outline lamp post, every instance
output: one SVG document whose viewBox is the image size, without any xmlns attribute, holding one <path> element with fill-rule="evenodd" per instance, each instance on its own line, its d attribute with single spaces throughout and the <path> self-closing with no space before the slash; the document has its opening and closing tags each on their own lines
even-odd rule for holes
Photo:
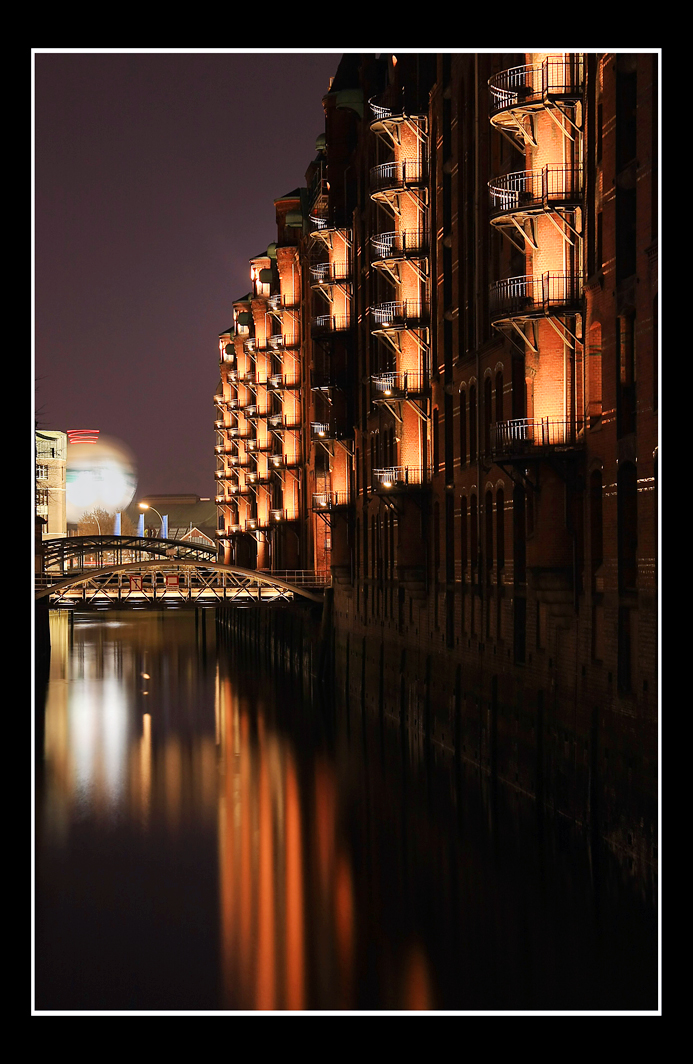
<svg viewBox="0 0 693 1064">
<path fill-rule="evenodd" d="M 139 503 L 138 505 L 141 510 L 153 510 L 159 517 L 163 527 L 163 517 L 156 508 L 145 503 Z M 161 527 L 160 530 L 161 533 Z"/>
</svg>

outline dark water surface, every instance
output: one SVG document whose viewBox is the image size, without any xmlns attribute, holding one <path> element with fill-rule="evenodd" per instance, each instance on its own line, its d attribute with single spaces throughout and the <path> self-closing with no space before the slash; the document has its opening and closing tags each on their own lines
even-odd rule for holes
<svg viewBox="0 0 693 1064">
<path fill-rule="evenodd" d="M 475 769 L 412 746 L 396 727 L 363 717 L 359 706 L 339 710 L 309 701 L 291 681 L 266 676 L 259 665 L 234 663 L 228 648 L 216 646 L 211 610 L 202 625 L 190 614 L 113 613 L 52 616 L 51 674 L 45 694 L 38 690 L 35 828 L 35 1007 L 37 1011 L 369 1010 L 520 1011 L 655 1011 L 658 1007 L 657 906 L 650 889 L 629 879 L 612 857 L 565 824 L 542 821 L 532 800 L 490 785 Z"/>
</svg>

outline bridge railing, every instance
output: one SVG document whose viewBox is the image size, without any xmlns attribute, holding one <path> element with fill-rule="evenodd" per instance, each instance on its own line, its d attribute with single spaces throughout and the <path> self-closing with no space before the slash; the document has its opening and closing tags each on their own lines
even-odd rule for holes
<svg viewBox="0 0 693 1064">
<path fill-rule="evenodd" d="M 331 582 L 331 572 L 328 570 L 295 570 L 273 571 L 266 569 L 259 569 L 258 572 L 264 576 L 273 577 L 300 587 L 322 587 L 329 586 Z"/>
</svg>

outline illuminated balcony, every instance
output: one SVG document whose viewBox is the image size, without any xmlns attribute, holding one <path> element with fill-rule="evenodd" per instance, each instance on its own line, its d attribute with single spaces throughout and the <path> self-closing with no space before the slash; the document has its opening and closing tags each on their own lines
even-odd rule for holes
<svg viewBox="0 0 693 1064">
<path fill-rule="evenodd" d="M 260 441 L 256 439 L 249 440 L 246 445 L 247 451 L 253 453 L 266 453 L 271 451 L 274 446 L 274 441 L 270 438 L 264 441 Z"/>
<path fill-rule="evenodd" d="M 334 421 L 326 423 L 320 422 L 311 422 L 311 438 L 315 441 L 321 440 L 326 442 L 344 439 L 347 434 L 345 430 Z"/>
<path fill-rule="evenodd" d="M 255 472 L 248 472 L 246 475 L 246 483 L 250 485 L 259 486 L 265 486 L 271 484 L 272 480 L 271 472 L 268 471 L 263 473 Z"/>
<path fill-rule="evenodd" d="M 489 183 L 492 219 L 507 215 L 530 214 L 553 210 L 571 210 L 581 205 L 583 192 L 582 167 L 567 168 L 547 165 L 541 170 L 521 171 L 501 176 Z"/>
<path fill-rule="evenodd" d="M 254 493 L 250 485 L 246 483 L 242 485 L 237 484 L 229 487 L 230 496 L 232 500 L 237 500 L 240 498 L 248 498 L 255 494 Z"/>
<path fill-rule="evenodd" d="M 228 460 L 230 465 L 235 469 L 246 469 L 251 467 L 251 458 L 247 455 L 232 455 Z"/>
<path fill-rule="evenodd" d="M 495 457 L 524 458 L 539 451 L 562 451 L 581 448 L 584 442 L 581 430 L 577 428 L 573 422 L 560 416 L 549 416 L 533 419 L 515 419 L 491 425 L 491 446 Z"/>
<path fill-rule="evenodd" d="M 327 335 L 347 331 L 350 327 L 350 319 L 348 315 L 336 315 L 324 314 L 311 319 L 311 331 L 313 336 Z"/>
<path fill-rule="evenodd" d="M 299 519 L 299 515 L 296 511 L 283 509 L 270 509 L 270 523 L 273 524 L 286 523 L 300 520 Z"/>
<path fill-rule="evenodd" d="M 371 257 L 373 262 L 394 262 L 409 258 L 421 258 L 428 255 L 429 243 L 429 236 L 427 231 L 414 229 L 383 233 L 371 237 Z"/>
<path fill-rule="evenodd" d="M 582 291 L 581 277 L 573 272 L 568 274 L 548 272 L 541 275 L 529 275 L 510 278 L 495 283 L 490 290 L 490 312 L 492 320 L 496 323 L 504 320 L 508 321 L 560 314 L 574 314 L 580 310 Z"/>
<path fill-rule="evenodd" d="M 244 425 L 243 427 L 235 426 L 228 427 L 229 436 L 234 440 L 248 440 L 254 437 L 254 430 L 252 426 Z"/>
<path fill-rule="evenodd" d="M 267 380 L 267 389 L 278 393 L 285 390 L 292 390 L 300 387 L 300 377 L 277 374 Z"/>
<path fill-rule="evenodd" d="M 371 309 L 371 313 L 373 321 L 373 332 L 413 329 L 424 327 L 428 320 L 428 304 L 421 300 L 404 300 L 402 301 L 390 301 L 374 305 Z"/>
<path fill-rule="evenodd" d="M 386 402 L 399 399 L 405 400 L 409 398 L 419 397 L 427 394 L 429 387 L 427 376 L 423 371 L 402 372 L 389 371 L 371 377 L 374 402 L 382 401 Z"/>
<path fill-rule="evenodd" d="M 270 456 L 269 461 L 271 469 L 277 470 L 284 469 L 292 469 L 299 468 L 301 464 L 301 459 L 299 455 L 291 455 L 281 454 Z"/>
<path fill-rule="evenodd" d="M 582 55 L 548 56 L 541 64 L 517 66 L 500 72 L 489 79 L 490 123 L 510 135 L 521 148 L 527 143 L 534 143 L 534 136 L 528 117 L 532 112 L 544 107 L 573 103 L 581 98 L 584 88 L 584 59 Z"/>
<path fill-rule="evenodd" d="M 387 494 L 412 490 L 422 490 L 430 485 L 430 472 L 423 467 L 400 466 L 373 470 L 373 491 L 378 494 Z"/>
<path fill-rule="evenodd" d="M 271 338 L 270 347 L 275 358 L 281 363 L 284 359 L 286 353 L 294 351 L 299 345 L 299 331 L 297 327 L 293 332 L 285 334 L 277 334 Z"/>
<path fill-rule="evenodd" d="M 313 510 L 317 512 L 327 512 L 348 507 L 351 502 L 350 497 L 348 492 L 319 492 L 313 494 Z"/>
<path fill-rule="evenodd" d="M 399 161 L 391 161 L 377 165 L 370 170 L 370 197 L 376 199 L 387 193 L 398 193 L 411 189 L 419 190 L 425 188 L 428 177 L 428 170 L 424 161 L 417 159 L 406 159 Z"/>
<path fill-rule="evenodd" d="M 389 86 L 386 90 L 377 96 L 371 97 L 368 101 L 371 118 L 370 128 L 377 132 L 383 123 L 408 121 L 415 117 L 421 122 L 425 120 L 425 110 L 417 100 L 411 97 L 411 92 L 403 87 Z"/>
<path fill-rule="evenodd" d="M 244 525 L 245 531 L 250 532 L 265 530 L 269 527 L 269 520 L 266 518 L 261 518 L 256 517 L 252 518 L 246 518 Z"/>
<path fill-rule="evenodd" d="M 311 283 L 311 287 L 320 289 L 322 287 L 345 282 L 349 280 L 351 276 L 351 270 L 349 262 L 324 262 L 310 267 Z"/>
</svg>

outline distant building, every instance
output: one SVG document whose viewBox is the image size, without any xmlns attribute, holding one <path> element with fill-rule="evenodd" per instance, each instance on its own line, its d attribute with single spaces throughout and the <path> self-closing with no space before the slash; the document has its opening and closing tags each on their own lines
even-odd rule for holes
<svg viewBox="0 0 693 1064">
<path fill-rule="evenodd" d="M 49 430 L 35 430 L 35 497 L 36 515 L 44 518 L 43 531 L 43 539 L 64 537 L 67 535 L 66 498 L 67 433 L 61 431 Z"/>
<path fill-rule="evenodd" d="M 168 517 L 168 538 L 189 540 L 212 546 L 216 545 L 216 506 L 212 498 L 202 498 L 195 494 L 154 494 L 139 497 L 124 511 L 136 529 L 140 515 L 144 512 L 145 522 L 145 530 L 158 536 L 161 525 L 160 517 L 154 512 L 155 508 L 162 517 Z M 141 501 L 154 509 L 147 511 L 142 511 L 138 506 Z"/>
</svg>

